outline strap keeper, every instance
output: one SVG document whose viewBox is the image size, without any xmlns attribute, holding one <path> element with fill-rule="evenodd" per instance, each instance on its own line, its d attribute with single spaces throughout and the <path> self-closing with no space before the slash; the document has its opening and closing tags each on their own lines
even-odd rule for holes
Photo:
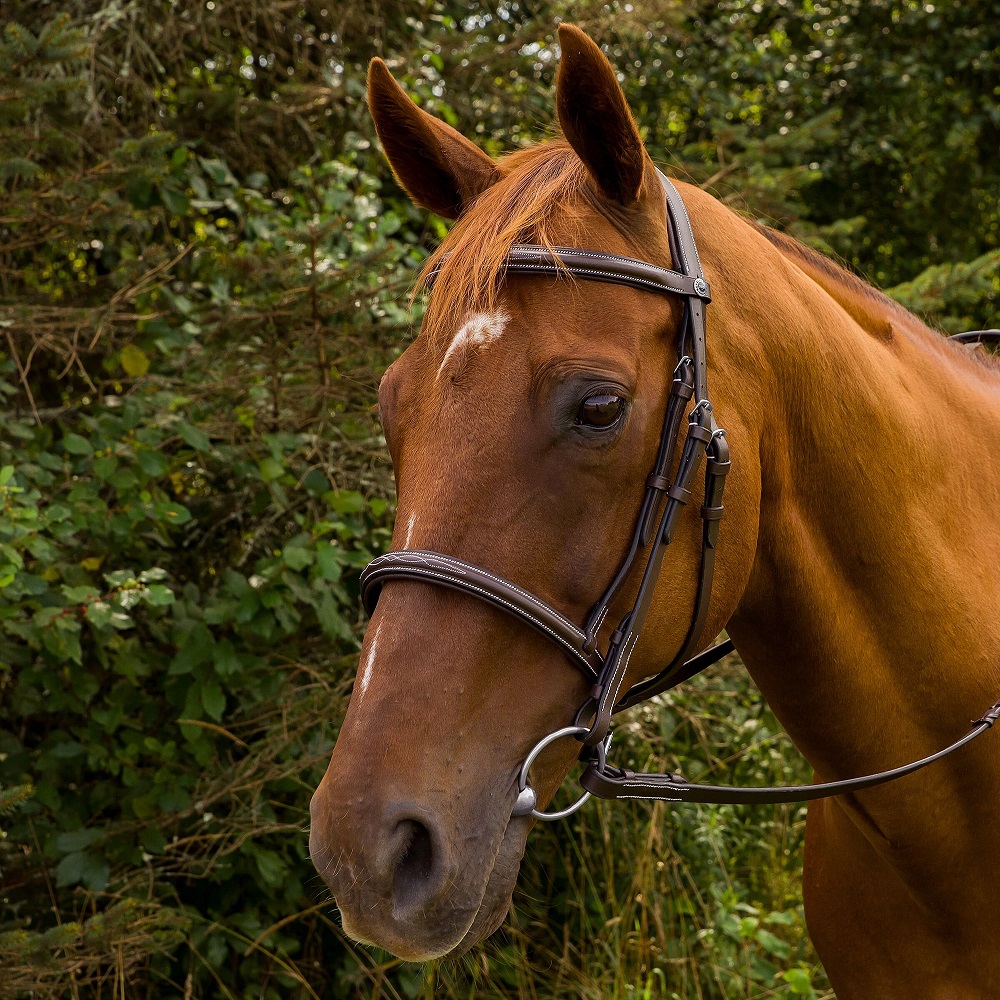
<svg viewBox="0 0 1000 1000">
<path fill-rule="evenodd" d="M 669 490 L 670 486 L 670 479 L 664 476 L 652 473 L 647 477 L 646 484 L 647 487 L 663 492 Z"/>
<path fill-rule="evenodd" d="M 685 382 L 679 379 L 674 379 L 672 386 L 672 394 L 677 396 L 686 401 L 692 398 L 694 393 L 694 388 L 693 384 Z"/>
<path fill-rule="evenodd" d="M 700 509 L 701 517 L 707 521 L 717 521 L 722 519 L 724 512 L 724 505 L 713 506 L 703 505 Z"/>
<path fill-rule="evenodd" d="M 711 429 L 692 422 L 688 428 L 688 436 L 697 440 L 703 442 L 707 445 L 712 440 L 713 434 Z"/>
<path fill-rule="evenodd" d="M 985 724 L 992 729 L 995 722 L 1000 719 L 1000 701 L 991 707 L 980 719 L 974 721 L 974 725 Z"/>
<path fill-rule="evenodd" d="M 675 484 L 669 487 L 667 491 L 668 497 L 682 504 L 687 504 L 692 496 L 692 491 Z"/>
</svg>

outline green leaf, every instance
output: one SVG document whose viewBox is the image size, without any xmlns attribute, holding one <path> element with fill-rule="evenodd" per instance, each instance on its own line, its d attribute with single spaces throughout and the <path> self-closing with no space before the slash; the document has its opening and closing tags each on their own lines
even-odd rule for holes
<svg viewBox="0 0 1000 1000">
<path fill-rule="evenodd" d="M 159 854 L 163 852 L 167 843 L 166 839 L 162 831 L 152 826 L 148 826 L 140 832 L 140 841 L 144 849 L 151 854 Z"/>
<path fill-rule="evenodd" d="M 190 796 L 184 789 L 172 786 L 165 789 L 159 794 L 159 802 L 160 808 L 167 812 L 176 812 L 189 807 L 191 802 Z"/>
<path fill-rule="evenodd" d="M 317 604 L 316 611 L 321 628 L 329 636 L 348 640 L 352 638 L 351 628 L 340 613 L 338 606 L 330 594 L 326 593 Z"/>
<path fill-rule="evenodd" d="M 89 851 L 83 850 L 66 855 L 56 868 L 56 885 L 61 887 L 82 883 L 93 891 L 101 891 L 106 888 L 110 872 L 108 864 L 99 856 Z"/>
<path fill-rule="evenodd" d="M 184 640 L 178 643 L 179 649 L 168 671 L 169 675 L 174 676 L 189 673 L 197 667 L 212 660 L 215 646 L 214 638 L 210 630 L 203 624 L 198 622 L 191 629 Z"/>
<path fill-rule="evenodd" d="M 285 883 L 287 876 L 287 867 L 280 857 L 274 852 L 257 848 L 253 853 L 253 856 L 262 879 L 266 883 L 272 886 L 280 886 Z"/>
<path fill-rule="evenodd" d="M 214 664 L 215 672 L 221 677 L 229 677 L 238 672 L 242 666 L 241 662 L 230 640 L 224 639 L 215 647 L 214 658 Z"/>
<path fill-rule="evenodd" d="M 146 375 L 150 367 L 150 359 L 143 350 L 134 344 L 128 344 L 121 350 L 120 360 L 125 373 L 132 378 L 138 378 Z"/>
<path fill-rule="evenodd" d="M 307 491 L 316 496 L 321 496 L 325 493 L 330 491 L 330 483 L 328 478 L 325 473 L 318 469 L 312 469 L 305 477 L 303 481 L 303 485 Z"/>
<path fill-rule="evenodd" d="M 796 995 L 807 996 L 811 996 L 813 992 L 810 973 L 806 969 L 800 968 L 793 968 L 780 973 L 778 977 L 784 980 L 789 986 L 792 993 Z"/>
<path fill-rule="evenodd" d="M 226 163 L 220 159 L 199 157 L 199 161 L 203 169 L 214 183 L 219 184 L 230 184 L 235 185 L 236 181 Z"/>
<path fill-rule="evenodd" d="M 334 490 L 328 492 L 323 498 L 335 512 L 342 514 L 360 513 L 364 508 L 365 502 L 363 497 L 359 492 L 344 490 Z"/>
<path fill-rule="evenodd" d="M 13 475 L 14 471 L 14 467 L 10 464 L 0 468 L 0 486 L 4 486 L 9 482 Z"/>
<path fill-rule="evenodd" d="M 163 455 L 156 451 L 144 448 L 137 451 L 137 460 L 140 467 L 145 474 L 152 478 L 161 476 L 167 472 L 169 467 L 167 462 Z"/>
<path fill-rule="evenodd" d="M 285 469 L 282 463 L 269 456 L 260 461 L 260 467 L 261 475 L 265 482 L 270 482 L 278 479 L 285 473 Z"/>
<path fill-rule="evenodd" d="M 211 445 L 210 440 L 204 431 L 183 420 L 177 427 L 178 432 L 188 445 L 198 451 L 207 452 L 211 450 Z"/>
<path fill-rule="evenodd" d="M 158 186 L 159 194 L 162 202 L 169 212 L 175 215 L 186 215 L 190 209 L 190 201 L 186 194 L 176 185 L 169 183 L 163 183 Z"/>
<path fill-rule="evenodd" d="M 125 184 L 126 197 L 133 207 L 140 209 L 146 209 L 150 206 L 152 199 L 153 185 L 146 176 L 132 176 Z"/>
<path fill-rule="evenodd" d="M 108 477 L 108 482 L 118 490 L 123 492 L 131 490 L 136 486 L 138 481 L 136 475 L 131 469 L 121 468 Z"/>
<path fill-rule="evenodd" d="M 94 461 L 93 467 L 95 475 L 104 480 L 109 480 L 116 471 L 118 466 L 117 459 L 112 455 L 104 455 Z"/>
<path fill-rule="evenodd" d="M 100 829 L 90 828 L 62 833 L 56 839 L 56 848 L 62 852 L 79 852 L 92 845 L 102 838 L 104 831 Z"/>
<path fill-rule="evenodd" d="M 791 954 L 791 948 L 789 944 L 765 929 L 757 930 L 756 939 L 767 953 L 782 959 L 787 959 Z"/>
<path fill-rule="evenodd" d="M 322 541 L 316 544 L 315 550 L 317 566 L 322 577 L 336 583 L 341 577 L 341 562 L 342 554 L 336 546 L 328 542 Z"/>
<path fill-rule="evenodd" d="M 164 584 L 153 584 L 147 587 L 143 596 L 146 603 L 152 606 L 166 606 L 175 603 L 175 596 L 172 590 Z"/>
<path fill-rule="evenodd" d="M 78 434 L 72 433 L 68 433 L 63 438 L 63 446 L 64 450 L 71 454 L 78 455 L 93 455 L 93 448 L 89 441 Z"/>
<path fill-rule="evenodd" d="M 111 627 L 112 623 L 113 611 L 110 605 L 101 601 L 97 601 L 88 605 L 86 613 L 87 620 L 97 628 L 104 628 Z"/>
<path fill-rule="evenodd" d="M 285 547 L 283 554 L 283 560 L 289 567 L 295 570 L 302 570 L 311 564 L 314 560 L 314 553 L 310 550 L 304 547 L 290 545 Z"/>
<path fill-rule="evenodd" d="M 226 707 L 226 697 L 217 683 L 210 681 L 203 684 L 201 688 L 201 700 L 206 713 L 217 722 L 221 720 Z"/>
</svg>

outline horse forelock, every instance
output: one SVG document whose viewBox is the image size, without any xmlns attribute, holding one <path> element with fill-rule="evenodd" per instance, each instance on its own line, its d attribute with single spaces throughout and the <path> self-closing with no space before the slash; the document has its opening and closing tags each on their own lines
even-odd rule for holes
<svg viewBox="0 0 1000 1000">
<path fill-rule="evenodd" d="M 500 161 L 505 177 L 480 195 L 424 266 L 419 280 L 422 285 L 432 271 L 437 271 L 424 322 L 423 333 L 432 349 L 447 348 L 458 328 L 474 315 L 498 315 L 501 311 L 499 300 L 505 265 L 513 244 L 532 242 L 550 249 L 554 246 L 554 223 L 585 209 L 604 214 L 627 239 L 630 235 L 622 218 L 595 198 L 586 167 L 564 139 L 554 139 L 512 154 Z"/>
</svg>

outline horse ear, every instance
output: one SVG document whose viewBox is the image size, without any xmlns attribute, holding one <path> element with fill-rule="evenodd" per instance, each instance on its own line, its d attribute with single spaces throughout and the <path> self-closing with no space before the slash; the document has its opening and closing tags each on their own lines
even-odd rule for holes
<svg viewBox="0 0 1000 1000">
<path fill-rule="evenodd" d="M 368 76 L 368 101 L 378 136 L 395 175 L 414 202 L 445 218 L 455 219 L 485 190 L 501 178 L 501 170 L 488 155 L 454 129 L 416 106 L 393 77 L 383 60 L 376 58 L 370 62 Z"/>
<path fill-rule="evenodd" d="M 557 81 L 557 113 L 563 133 L 605 195 L 625 205 L 632 204 L 638 197 L 645 169 L 646 153 L 636 125 L 611 63 L 592 39 L 575 25 L 563 23 L 558 28 L 561 58 Z"/>
</svg>

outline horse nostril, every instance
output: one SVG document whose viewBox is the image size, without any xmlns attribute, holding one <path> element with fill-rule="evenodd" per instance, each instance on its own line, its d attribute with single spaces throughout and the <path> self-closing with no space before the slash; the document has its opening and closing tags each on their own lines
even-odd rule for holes
<svg viewBox="0 0 1000 1000">
<path fill-rule="evenodd" d="M 431 832 L 423 822 L 415 819 L 405 819 L 398 823 L 395 833 L 399 846 L 393 879 L 393 888 L 396 905 L 399 909 L 408 910 L 419 906 L 431 896 L 438 880 L 436 876 L 437 859 Z"/>
</svg>

